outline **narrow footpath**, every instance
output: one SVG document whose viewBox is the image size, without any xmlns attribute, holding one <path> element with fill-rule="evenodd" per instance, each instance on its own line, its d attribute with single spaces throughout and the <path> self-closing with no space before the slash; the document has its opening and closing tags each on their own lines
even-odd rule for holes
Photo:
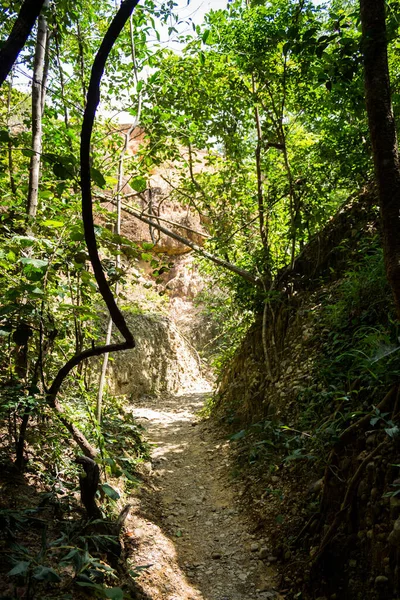
<svg viewBox="0 0 400 600">
<path fill-rule="evenodd" d="M 229 444 L 209 421 L 200 421 L 197 415 L 205 400 L 203 393 L 146 401 L 135 407 L 134 414 L 147 429 L 150 442 L 154 444 L 150 482 L 135 499 L 129 519 L 127 541 L 129 560 L 132 566 L 153 565 L 139 575 L 137 582 L 144 600 L 258 600 L 283 598 L 274 590 L 277 580 L 268 539 L 253 534 L 251 521 L 241 509 L 240 492 L 234 481 L 229 454 Z"/>
</svg>

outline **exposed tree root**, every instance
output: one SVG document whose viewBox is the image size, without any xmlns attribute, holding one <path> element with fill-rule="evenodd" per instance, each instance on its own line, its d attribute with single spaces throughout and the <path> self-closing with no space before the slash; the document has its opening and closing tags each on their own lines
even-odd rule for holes
<svg viewBox="0 0 400 600">
<path fill-rule="evenodd" d="M 348 484 L 340 509 L 337 513 L 332 523 L 324 537 L 316 554 L 312 559 L 312 566 L 315 566 L 322 556 L 326 548 L 332 539 L 343 518 L 351 505 L 357 485 L 367 465 L 373 457 L 377 455 L 387 443 L 387 438 L 372 451 L 368 455 L 361 463 Z"/>
<path fill-rule="evenodd" d="M 328 503 L 329 485 L 332 464 L 333 464 L 339 452 L 345 448 L 348 444 L 356 439 L 356 435 L 367 428 L 370 422 L 371 416 L 370 412 L 343 431 L 331 452 L 328 461 L 325 471 L 323 485 L 323 491 L 321 501 L 321 514 L 323 514 Z M 395 383 L 376 408 L 380 412 L 391 409 L 393 402 L 396 401 L 400 392 L 400 386 Z"/>
</svg>

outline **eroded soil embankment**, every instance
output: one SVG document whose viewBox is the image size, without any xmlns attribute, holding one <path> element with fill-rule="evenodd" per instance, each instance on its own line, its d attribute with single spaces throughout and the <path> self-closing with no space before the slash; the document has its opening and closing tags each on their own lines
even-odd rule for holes
<svg viewBox="0 0 400 600">
<path fill-rule="evenodd" d="M 252 600 L 282 597 L 274 590 L 277 580 L 268 539 L 253 534 L 251 522 L 240 507 L 240 492 L 232 477 L 228 443 L 211 423 L 206 421 L 199 422 L 196 415 L 204 403 L 204 394 L 193 394 L 149 401 L 135 407 L 134 414 L 147 428 L 150 441 L 154 443 L 150 486 L 135 499 L 135 507 L 128 522 L 128 539 L 132 540 L 129 554 L 132 565 L 152 565 L 138 580 L 143 598 L 150 600 Z"/>
</svg>

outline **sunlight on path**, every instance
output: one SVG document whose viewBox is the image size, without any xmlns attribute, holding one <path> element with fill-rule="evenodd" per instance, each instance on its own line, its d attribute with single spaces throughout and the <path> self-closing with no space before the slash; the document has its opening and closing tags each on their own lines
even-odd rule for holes
<svg viewBox="0 0 400 600">
<path fill-rule="evenodd" d="M 274 570 L 267 560 L 260 560 L 260 550 L 270 555 L 268 538 L 258 539 L 251 531 L 251 522 L 241 511 L 238 499 L 239 494 L 230 476 L 229 446 L 209 422 L 198 422 L 197 414 L 204 402 L 204 393 L 148 400 L 132 411 L 147 429 L 150 441 L 156 445 L 152 453 L 151 489 L 143 491 L 136 503 L 128 525 L 133 547 L 129 554 L 132 565 L 154 565 L 140 576 L 139 581 L 145 600 L 256 600 L 283 598 L 274 589 L 276 578 Z"/>
</svg>

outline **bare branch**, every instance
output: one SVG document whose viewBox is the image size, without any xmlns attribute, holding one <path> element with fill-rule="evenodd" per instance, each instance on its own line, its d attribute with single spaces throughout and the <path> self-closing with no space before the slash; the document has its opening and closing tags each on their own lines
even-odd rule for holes
<svg viewBox="0 0 400 600">
<path fill-rule="evenodd" d="M 156 222 L 144 216 L 138 211 L 123 204 L 123 210 L 134 216 L 141 221 L 157 229 L 166 235 L 190 248 L 198 254 L 216 264 L 238 275 L 247 281 L 258 287 L 262 287 L 260 279 L 249 272 L 238 267 L 208 252 L 193 242 L 175 233 Z"/>
</svg>

